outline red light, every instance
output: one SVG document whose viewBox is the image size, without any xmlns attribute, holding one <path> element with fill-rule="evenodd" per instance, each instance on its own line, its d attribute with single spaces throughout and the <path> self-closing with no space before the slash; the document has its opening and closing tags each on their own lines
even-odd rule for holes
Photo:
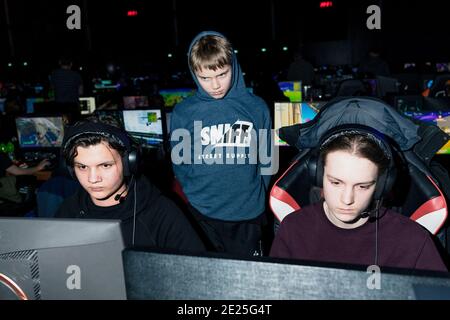
<svg viewBox="0 0 450 320">
<path fill-rule="evenodd" d="M 331 1 L 323 1 L 321 2 L 320 3 L 320 8 L 328 8 L 333 6 L 333 2 Z"/>
<path fill-rule="evenodd" d="M 132 16 L 136 16 L 138 15 L 138 11 L 136 10 L 130 10 L 127 12 L 127 16 L 131 17 Z"/>
</svg>

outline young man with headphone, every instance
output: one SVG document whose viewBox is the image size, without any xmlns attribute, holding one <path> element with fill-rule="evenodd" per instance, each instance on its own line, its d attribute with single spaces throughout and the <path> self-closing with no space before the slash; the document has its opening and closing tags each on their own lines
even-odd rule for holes
<svg viewBox="0 0 450 320">
<path fill-rule="evenodd" d="M 77 193 L 65 200 L 57 212 L 56 217 L 63 218 L 110 219 L 117 219 L 122 221 L 122 230 L 124 242 L 127 247 L 133 246 L 165 248 L 199 252 L 204 250 L 203 244 L 186 218 L 173 202 L 161 194 L 159 190 L 148 181 L 145 177 L 138 174 L 139 151 L 133 146 L 127 133 L 116 126 L 92 120 L 77 123 L 67 131 L 63 144 L 62 153 L 70 174 L 79 181 L 82 187 Z"/>
<path fill-rule="evenodd" d="M 322 138 L 318 148 L 312 151 L 307 163 L 309 177 L 312 185 L 323 189 L 323 201 L 304 208 L 287 216 L 282 222 L 273 243 L 270 255 L 276 257 L 325 262 L 341 263 L 366 266 L 375 265 L 386 267 L 443 271 L 447 270 L 427 230 L 417 223 L 391 210 L 381 207 L 382 200 L 391 190 L 396 178 L 396 169 L 392 151 L 388 142 L 377 132 L 368 128 L 352 128 L 342 127 L 332 130 Z"/>
</svg>

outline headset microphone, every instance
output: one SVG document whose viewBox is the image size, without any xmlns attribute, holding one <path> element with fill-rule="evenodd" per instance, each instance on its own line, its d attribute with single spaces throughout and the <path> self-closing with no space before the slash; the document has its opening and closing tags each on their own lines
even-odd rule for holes
<svg viewBox="0 0 450 320">
<path fill-rule="evenodd" d="M 361 211 L 360 218 L 365 218 L 369 217 L 371 218 L 375 218 L 378 216 L 378 212 L 381 206 L 382 201 L 381 199 L 379 200 L 375 200 L 375 207 L 374 209 L 362 212 Z"/>
<path fill-rule="evenodd" d="M 133 174 L 130 180 L 130 182 L 127 186 L 125 190 L 124 190 L 120 193 L 116 194 L 114 198 L 115 201 L 119 201 L 120 203 L 124 201 L 125 197 L 122 197 L 123 194 L 129 190 L 131 184 L 133 183 L 134 176 Z"/>
<path fill-rule="evenodd" d="M 116 201 L 120 201 L 120 202 L 124 201 L 121 199 L 123 199 L 122 194 L 126 192 L 128 190 L 128 186 L 125 190 L 120 193 L 115 195 L 114 200 Z"/>
</svg>

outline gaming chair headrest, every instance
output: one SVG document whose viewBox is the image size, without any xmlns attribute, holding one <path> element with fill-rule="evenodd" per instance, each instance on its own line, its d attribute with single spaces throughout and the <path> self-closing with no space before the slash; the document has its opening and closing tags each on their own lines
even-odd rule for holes
<svg viewBox="0 0 450 320">
<path fill-rule="evenodd" d="M 93 135 L 104 137 L 117 143 L 125 149 L 125 152 L 122 158 L 124 176 L 130 176 L 137 173 L 139 157 L 139 150 L 133 147 L 132 142 L 127 133 L 119 128 L 107 124 L 88 121 L 79 122 L 70 127 L 66 132 L 62 146 L 62 154 L 64 155 L 73 145 L 78 139 L 84 136 Z M 72 164 L 66 163 L 68 170 L 72 177 L 75 177 L 73 170 Z"/>
<path fill-rule="evenodd" d="M 375 142 L 389 160 L 389 165 L 378 178 L 374 195 L 374 200 L 379 200 L 389 193 L 396 179 L 397 173 L 394 160 L 393 152 L 389 143 L 384 135 L 372 128 L 360 125 L 343 125 L 328 131 L 320 140 L 320 145 L 310 151 L 310 156 L 306 158 L 307 168 L 310 181 L 314 185 L 321 188 L 323 187 L 323 179 L 324 169 L 322 161 L 320 161 L 320 153 L 323 148 L 340 136 L 348 134 L 360 134 Z"/>
</svg>

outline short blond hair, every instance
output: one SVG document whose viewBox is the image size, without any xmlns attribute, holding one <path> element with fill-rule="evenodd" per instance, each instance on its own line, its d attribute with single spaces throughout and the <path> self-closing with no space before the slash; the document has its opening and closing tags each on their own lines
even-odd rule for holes
<svg viewBox="0 0 450 320">
<path fill-rule="evenodd" d="M 225 38 L 214 35 L 206 35 L 198 40 L 192 47 L 189 59 L 190 66 L 194 72 L 200 71 L 204 68 L 216 71 L 218 69 L 232 64 L 232 44 Z"/>
</svg>

